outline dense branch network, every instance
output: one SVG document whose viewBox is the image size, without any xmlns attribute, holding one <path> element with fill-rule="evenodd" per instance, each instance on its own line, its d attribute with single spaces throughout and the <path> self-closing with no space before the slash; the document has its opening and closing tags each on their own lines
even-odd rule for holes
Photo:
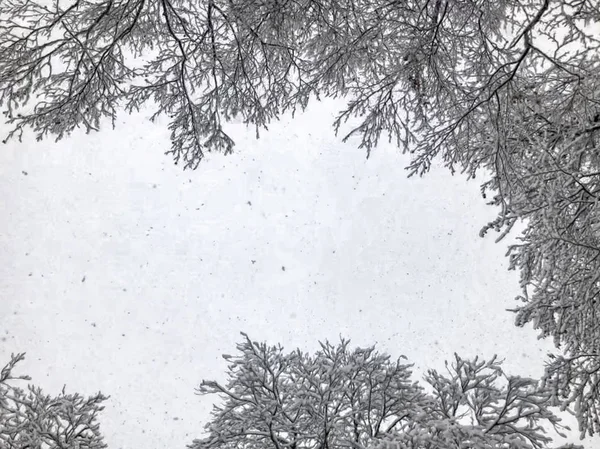
<svg viewBox="0 0 600 449">
<path fill-rule="evenodd" d="M 350 349 L 348 341 L 342 340 L 338 346 L 325 342 L 314 355 L 296 351 L 287 354 L 282 347 L 253 342 L 246 334 L 235 356 L 224 356 L 229 363 L 227 382 L 203 381 L 199 389 L 199 394 L 218 394 L 222 400 L 213 409 L 212 418 L 206 426 L 206 436 L 193 442 L 189 449 L 312 449 L 316 448 L 383 449 L 505 448 L 516 449 L 546 449 L 552 441 L 545 429 L 553 428 L 562 435 L 559 420 L 550 410 L 550 390 L 532 379 L 504 375 L 499 360 L 467 360 L 455 355 L 453 362 L 446 364 L 446 374 L 430 369 L 425 377 L 429 392 L 411 378 L 411 366 L 376 351 L 374 347 Z"/>
<path fill-rule="evenodd" d="M 258 131 L 285 112 L 304 108 L 312 98 L 342 96 L 349 101 L 334 123 L 336 131 L 351 118 L 359 121 L 343 139 L 356 138 L 369 155 L 383 134 L 412 155 L 408 173 L 424 175 L 437 157 L 450 169 L 475 177 L 480 171 L 486 178 L 481 191 L 499 211 L 497 218 L 483 228 L 482 234 L 495 229 L 502 239 L 519 220 L 526 221 L 526 230 L 509 251 L 511 268 L 520 270 L 523 292 L 515 309 L 518 325 L 533 323 L 543 337 L 551 335 L 566 357 L 550 361 L 548 376 L 560 390 L 556 394 L 564 404 L 573 404 L 578 396 L 597 405 L 578 408 L 582 432 L 600 432 L 600 385 L 585 367 L 600 365 L 600 209 L 600 121 L 599 6 L 597 0 L 211 0 L 199 1 L 169 0 L 3 0 L 0 4 L 0 99 L 16 136 L 31 126 L 40 138 L 53 134 L 60 138 L 79 127 L 89 130 L 98 129 L 103 118 L 114 120 L 119 106 L 131 112 L 148 103 L 171 118 L 172 156 L 186 167 L 195 168 L 209 150 L 231 153 L 234 143 L 224 130 L 225 122 L 238 115 Z"/>
<path fill-rule="evenodd" d="M 27 376 L 14 376 L 13 371 L 16 365 L 24 359 L 24 354 L 11 355 L 11 361 L 0 371 L 0 447 L 4 449 L 44 449 L 48 448 L 67 449 L 106 449 L 107 447 L 99 430 L 98 415 L 104 407 L 100 404 L 108 398 L 100 393 L 86 398 L 78 394 L 67 394 L 64 389 L 58 396 L 54 397 L 44 394 L 40 388 L 29 384 L 26 392 L 14 384 L 31 378 Z"/>
</svg>

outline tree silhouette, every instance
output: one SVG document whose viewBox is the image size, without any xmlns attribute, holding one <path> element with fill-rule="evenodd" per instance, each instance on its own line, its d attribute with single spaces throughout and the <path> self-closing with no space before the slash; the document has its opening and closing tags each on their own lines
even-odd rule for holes
<svg viewBox="0 0 600 449">
<path fill-rule="evenodd" d="M 334 123 L 336 133 L 349 118 L 358 117 L 360 122 L 343 139 L 356 135 L 368 156 L 383 134 L 412 155 L 408 175 L 425 174 L 437 157 L 453 172 L 485 176 L 481 194 L 499 211 L 497 217 L 482 229 L 482 234 L 495 229 L 503 238 L 519 219 L 528 225 L 518 243 L 509 247 L 511 269 L 520 269 L 523 292 L 515 310 L 517 326 L 532 323 L 542 337 L 551 336 L 566 356 L 550 361 L 546 377 L 556 386 L 556 399 L 566 406 L 580 397 L 594 405 L 579 407 L 581 432 L 600 432 L 600 396 L 598 377 L 600 370 L 600 190 L 599 107 L 600 77 L 599 50 L 600 10 L 594 0 L 402 0 L 210 0 L 194 2 L 179 0 L 52 0 L 3 0 L 0 4 L 0 101 L 13 128 L 9 136 L 21 136 L 25 127 L 31 127 L 40 139 L 51 134 L 60 139 L 76 128 L 98 129 L 103 118 L 114 120 L 120 107 L 130 112 L 150 103 L 158 114 L 169 114 L 172 146 L 168 152 L 185 167 L 196 168 L 206 151 L 232 152 L 234 143 L 224 130 L 224 123 L 236 116 L 260 130 L 283 113 L 305 108 L 311 98 L 344 97 L 349 101 Z"/>
<path fill-rule="evenodd" d="M 198 390 L 200 394 L 218 394 L 222 400 L 214 409 L 203 438 L 194 440 L 188 449 L 245 449 L 360 448 L 431 449 L 459 448 L 486 449 L 498 448 L 519 449 L 548 448 L 552 440 L 546 433 L 543 424 L 560 429 L 559 419 L 549 410 L 551 394 L 547 389 L 531 379 L 505 375 L 495 357 L 488 361 L 463 359 L 457 355 L 451 364 L 446 364 L 448 373 L 444 375 L 431 369 L 425 378 L 431 394 L 411 379 L 410 365 L 377 352 L 374 347 L 350 349 L 348 341 L 343 340 L 336 346 L 324 342 L 314 356 L 298 351 L 286 353 L 281 346 L 272 346 L 251 341 L 244 333 L 244 340 L 237 346 L 239 354 L 235 356 L 223 356 L 230 362 L 227 382 L 223 385 L 214 381 L 204 381 Z"/>
<path fill-rule="evenodd" d="M 109 398 L 99 393 L 87 399 L 77 394 L 66 394 L 64 388 L 60 395 L 53 397 L 44 394 L 40 388 L 29 384 L 27 392 L 11 383 L 20 380 L 32 380 L 27 376 L 13 377 L 12 372 L 16 364 L 24 359 L 24 354 L 12 355 L 10 362 L 0 372 L 0 449 L 44 449 L 48 448 L 65 449 L 107 449 L 99 429 L 99 425 L 96 421 L 98 413 L 105 408 L 99 404 Z"/>
</svg>

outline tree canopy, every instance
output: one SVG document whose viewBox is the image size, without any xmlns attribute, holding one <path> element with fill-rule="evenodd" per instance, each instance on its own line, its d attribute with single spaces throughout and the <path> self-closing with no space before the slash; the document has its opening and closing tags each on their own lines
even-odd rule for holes
<svg viewBox="0 0 600 449">
<path fill-rule="evenodd" d="M 328 448 L 425 449 L 467 448 L 476 449 L 548 449 L 553 439 L 545 433 L 548 427 L 560 428 L 559 419 L 549 410 L 551 394 L 548 389 L 532 379 L 506 375 L 495 357 L 487 361 L 478 359 L 466 360 L 457 355 L 452 363 L 446 363 L 446 375 L 430 369 L 426 375 L 427 389 L 411 379 L 411 365 L 376 351 L 375 347 L 351 349 L 346 339 L 337 344 L 323 343 L 314 355 L 299 351 L 285 352 L 282 347 L 255 342 L 244 334 L 244 340 L 237 346 L 238 354 L 234 356 L 224 355 L 229 364 L 227 380 L 224 384 L 214 381 L 203 381 L 198 390 L 199 394 L 218 394 L 222 400 L 215 406 L 204 437 L 193 441 L 188 449 L 324 449 Z"/>
<path fill-rule="evenodd" d="M 0 371 L 0 449 L 44 449 L 48 448 L 73 449 L 107 449 L 97 421 L 98 414 L 104 408 L 101 404 L 108 398 L 100 393 L 86 398 L 78 394 L 67 394 L 64 388 L 58 396 L 54 397 L 44 394 L 41 388 L 29 385 L 26 391 L 13 384 L 18 381 L 31 380 L 29 376 L 14 376 L 13 371 L 16 365 L 24 359 L 24 353 L 12 355 L 10 362 Z"/>
<path fill-rule="evenodd" d="M 300 351 L 285 352 L 282 346 L 271 346 L 253 341 L 244 333 L 235 355 L 223 355 L 229 364 L 225 383 L 205 379 L 197 389 L 198 395 L 215 394 L 221 398 L 214 406 L 203 437 L 193 440 L 188 449 L 474 449 L 551 449 L 553 432 L 564 437 L 562 430 L 571 430 L 550 410 L 552 403 L 552 389 L 539 380 L 507 375 L 495 355 L 491 360 L 465 359 L 456 354 L 452 363 L 446 362 L 446 374 L 430 369 L 425 376 L 425 387 L 412 379 L 411 366 L 404 356 L 394 359 L 377 351 L 375 347 L 351 348 L 348 340 L 341 339 L 337 346 L 325 341 L 313 355 Z M 14 355 L 0 373 L 0 449 L 107 449 L 97 419 L 107 397 L 101 393 L 85 398 L 78 394 L 65 394 L 65 387 L 57 397 L 45 395 L 39 387 L 29 384 L 26 391 L 14 385 L 31 377 L 12 375 L 16 365 L 24 359 L 23 353 Z M 583 449 L 582 445 L 566 444 L 558 449 Z"/>
<path fill-rule="evenodd" d="M 168 152 L 183 166 L 195 169 L 207 151 L 232 152 L 234 141 L 226 134 L 226 122 L 236 116 L 260 130 L 284 113 L 304 108 L 315 97 L 343 97 L 349 101 L 334 123 L 336 131 L 351 117 L 360 121 L 343 139 L 356 136 L 369 155 L 383 134 L 412 156 L 408 174 L 426 174 L 435 158 L 441 160 L 450 170 L 484 177 L 481 193 L 499 213 L 482 231 L 496 230 L 504 237 L 518 220 L 525 220 L 526 229 L 509 251 L 511 268 L 520 270 L 523 292 L 515 309 L 517 326 L 532 323 L 542 337 L 551 336 L 565 354 L 549 362 L 546 380 L 555 388 L 555 398 L 565 406 L 576 404 L 582 432 L 600 432 L 600 152 L 598 145 L 600 126 L 600 75 L 599 52 L 600 9 L 596 0 L 208 0 L 200 2 L 181 0 L 3 0 L 0 4 L 0 99 L 13 129 L 10 136 L 21 136 L 24 128 L 32 128 L 40 139 L 52 134 L 60 139 L 75 129 L 98 130 L 103 117 L 114 121 L 119 108 L 132 112 L 146 103 L 170 117 L 172 147 Z"/>
</svg>

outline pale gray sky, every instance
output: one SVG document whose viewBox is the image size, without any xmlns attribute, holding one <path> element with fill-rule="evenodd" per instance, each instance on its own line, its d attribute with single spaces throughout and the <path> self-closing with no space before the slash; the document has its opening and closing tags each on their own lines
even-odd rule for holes
<svg viewBox="0 0 600 449">
<path fill-rule="evenodd" d="M 532 328 L 516 329 L 509 311 L 518 292 L 517 273 L 507 271 L 506 243 L 494 244 L 493 235 L 481 240 L 477 231 L 495 214 L 479 195 L 479 183 L 437 168 L 424 179 L 405 179 L 407 158 L 385 143 L 367 160 L 355 141 L 343 145 L 330 126 L 341 102 L 314 103 L 305 114 L 276 123 L 256 141 L 253 130 L 235 124 L 231 128 L 238 150 L 232 157 L 211 156 L 194 172 L 184 172 L 162 153 L 169 145 L 166 122 L 148 123 L 145 114 L 122 118 L 117 129 L 89 135 L 81 133 L 58 143 L 12 142 L 2 147 L 0 158 L 0 296 L 3 302 L 0 317 L 0 356 L 6 363 L 11 352 L 28 352 L 19 372 L 32 375 L 34 383 L 54 394 L 66 383 L 67 390 L 91 394 L 99 390 L 111 396 L 100 423 L 110 449 L 182 449 L 201 433 L 212 399 L 196 397 L 193 390 L 203 378 L 223 378 L 225 365 L 219 355 L 233 352 L 243 330 L 256 339 L 314 351 L 318 339 L 336 339 L 341 334 L 360 346 L 374 343 L 393 356 L 406 355 L 420 372 L 427 367 L 442 368 L 455 351 L 464 356 L 499 354 L 510 374 L 541 376 L 545 352 L 553 348 L 549 341 L 539 342 Z"/>
</svg>

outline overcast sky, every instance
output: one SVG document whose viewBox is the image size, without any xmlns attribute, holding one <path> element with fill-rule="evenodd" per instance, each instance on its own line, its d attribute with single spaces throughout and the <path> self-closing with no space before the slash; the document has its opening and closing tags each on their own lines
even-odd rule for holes
<svg viewBox="0 0 600 449">
<path fill-rule="evenodd" d="M 165 120 L 152 124 L 146 120 L 150 113 L 122 117 L 114 131 L 108 127 L 98 134 L 79 133 L 61 142 L 9 142 L 0 153 L 0 356 L 4 365 L 13 351 L 28 353 L 18 372 L 31 375 L 35 384 L 56 395 L 65 383 L 68 390 L 91 395 L 99 390 L 111 396 L 101 417 L 101 427 L 110 449 L 182 449 L 201 433 L 213 398 L 194 396 L 194 389 L 203 378 L 223 379 L 226 364 L 220 354 L 233 352 L 243 330 L 254 339 L 314 351 L 318 340 L 349 337 L 355 345 L 377 345 L 395 357 L 403 354 L 415 363 L 419 378 L 426 367 L 441 368 L 455 351 L 464 356 L 499 354 L 510 374 L 541 376 L 545 353 L 553 348 L 550 341 L 537 341 L 535 330 L 515 328 L 509 308 L 516 305 L 518 273 L 507 271 L 506 243 L 494 244 L 494 236 L 478 238 L 479 228 L 495 216 L 479 194 L 479 183 L 437 168 L 424 178 L 406 179 L 407 158 L 385 143 L 367 160 L 355 141 L 343 144 L 330 127 L 340 102 L 317 103 L 293 120 L 287 116 L 256 140 L 254 130 L 231 124 L 230 130 L 237 143 L 234 156 L 212 155 L 195 171 L 184 172 L 162 153 L 170 144 Z"/>
</svg>

